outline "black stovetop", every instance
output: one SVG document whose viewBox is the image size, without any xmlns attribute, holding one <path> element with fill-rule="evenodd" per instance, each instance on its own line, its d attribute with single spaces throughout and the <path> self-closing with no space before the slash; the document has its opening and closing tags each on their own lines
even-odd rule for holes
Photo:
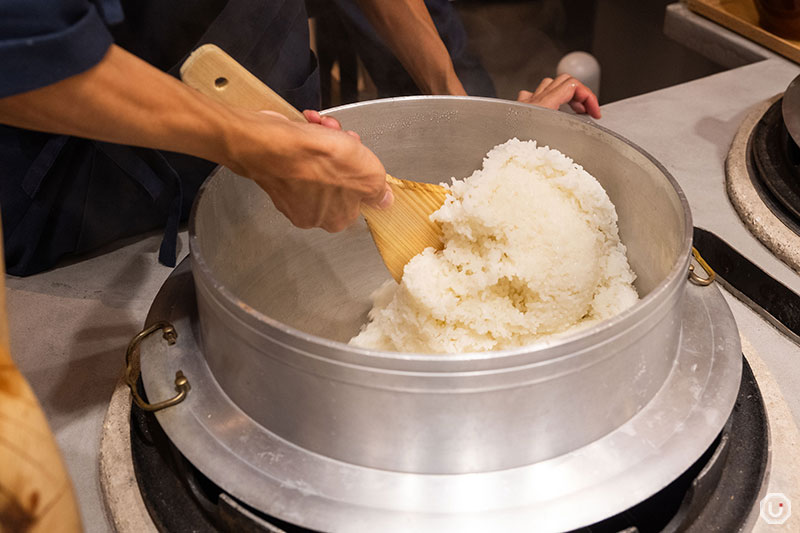
<svg viewBox="0 0 800 533">
<path fill-rule="evenodd" d="M 785 125 L 782 114 L 782 97 L 771 105 L 754 127 L 749 141 L 748 154 L 748 171 L 752 182 L 762 200 L 779 219 L 796 233 L 800 234 L 800 149 L 790 135 Z"/>
</svg>

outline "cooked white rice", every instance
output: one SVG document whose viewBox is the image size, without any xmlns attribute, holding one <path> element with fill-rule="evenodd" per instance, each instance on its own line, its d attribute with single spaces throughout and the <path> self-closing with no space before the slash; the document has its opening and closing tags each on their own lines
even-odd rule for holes
<svg viewBox="0 0 800 533">
<path fill-rule="evenodd" d="M 391 279 L 373 294 L 374 305 L 361 332 L 349 342 L 353 345 L 382 350 L 428 353 L 451 353 L 506 349 L 527 345 L 543 337 L 569 331 L 612 316 L 633 305 L 639 296 L 632 284 L 635 278 L 627 260 L 625 246 L 619 241 L 616 210 L 601 185 L 577 163 L 557 150 L 538 146 L 535 141 L 511 140 L 490 150 L 481 168 L 464 180 L 453 179 L 445 204 L 431 217 L 442 225 L 445 247 L 440 253 L 429 248 L 408 263 L 399 286 Z"/>
</svg>

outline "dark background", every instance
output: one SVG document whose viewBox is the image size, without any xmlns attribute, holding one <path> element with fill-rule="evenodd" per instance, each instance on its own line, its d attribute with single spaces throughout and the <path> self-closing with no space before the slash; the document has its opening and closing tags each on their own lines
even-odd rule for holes
<svg viewBox="0 0 800 533">
<path fill-rule="evenodd" d="M 663 24 L 666 6 L 676 0 L 457 0 L 453 3 L 462 16 L 470 37 L 470 45 L 489 71 L 498 89 L 498 96 L 513 99 L 520 88 L 534 88 L 543 77 L 552 76 L 561 57 L 572 51 L 580 50 L 592 53 L 601 65 L 600 101 L 606 103 L 648 92 L 719 72 L 722 68 L 663 35 Z"/>
</svg>

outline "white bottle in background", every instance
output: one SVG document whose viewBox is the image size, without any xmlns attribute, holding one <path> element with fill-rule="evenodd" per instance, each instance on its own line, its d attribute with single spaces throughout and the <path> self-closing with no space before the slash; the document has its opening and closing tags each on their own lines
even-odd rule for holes
<svg viewBox="0 0 800 533">
<path fill-rule="evenodd" d="M 569 74 L 583 83 L 599 97 L 600 75 L 601 70 L 599 63 L 594 56 L 586 52 L 577 51 L 569 53 L 562 57 L 557 66 L 557 75 L 565 73 Z"/>
</svg>

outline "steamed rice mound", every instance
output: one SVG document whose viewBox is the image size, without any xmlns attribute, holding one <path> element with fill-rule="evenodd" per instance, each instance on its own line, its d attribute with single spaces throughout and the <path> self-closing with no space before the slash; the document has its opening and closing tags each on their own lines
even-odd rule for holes
<svg viewBox="0 0 800 533">
<path fill-rule="evenodd" d="M 442 225 L 445 248 L 440 253 L 429 248 L 407 263 L 400 285 L 390 280 L 373 294 L 374 305 L 367 324 L 349 343 L 361 347 L 393 351 L 432 353 L 451 353 L 507 349 L 527 345 L 546 336 L 568 332 L 612 316 L 633 305 L 639 296 L 632 284 L 635 278 L 618 235 L 616 211 L 601 185 L 579 165 L 557 150 L 538 146 L 535 141 L 511 140 L 489 151 L 481 169 L 461 181 L 453 178 L 445 204 L 430 217 Z"/>
</svg>

